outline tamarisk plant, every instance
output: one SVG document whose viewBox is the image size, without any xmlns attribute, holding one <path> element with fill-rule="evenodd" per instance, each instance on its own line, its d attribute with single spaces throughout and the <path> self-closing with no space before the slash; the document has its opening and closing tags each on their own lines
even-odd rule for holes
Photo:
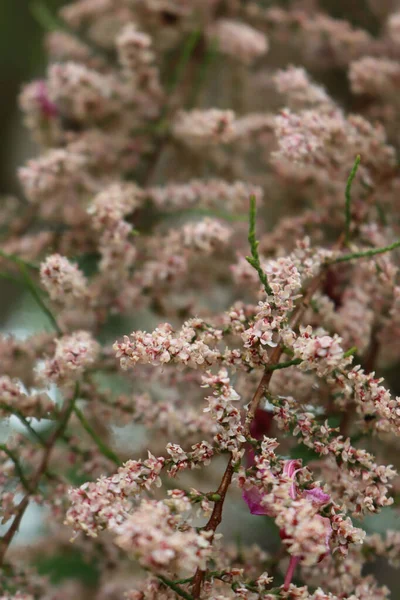
<svg viewBox="0 0 400 600">
<path fill-rule="evenodd" d="M 41 0 L 33 3 L 33 13 L 47 30 L 48 70 L 44 79 L 27 84 L 19 97 L 26 124 L 41 150 L 19 170 L 22 199 L 8 198 L 2 204 L 1 277 L 27 294 L 46 319 L 45 329 L 21 338 L 10 333 L 0 335 L 0 413 L 7 431 L 0 445 L 1 477 L 0 600 L 113 599 L 146 600 L 182 598 L 189 600 L 364 600 L 390 597 L 388 585 L 363 569 L 380 557 L 399 567 L 400 533 L 394 528 L 377 535 L 383 509 L 389 517 L 398 513 L 397 445 L 400 432 L 400 400 L 393 375 L 400 363 L 399 202 L 397 123 L 393 119 L 400 54 L 399 15 L 369 9 L 381 38 L 351 26 L 351 6 L 346 21 L 331 17 L 315 2 L 299 4 L 205 0 L 79 0 L 67 3 L 57 16 Z M 351 94 L 370 93 L 364 114 L 348 114 L 341 106 L 340 90 L 332 95 L 306 71 L 322 72 L 329 87 L 333 74 L 349 72 Z M 34 504 L 41 508 L 39 534 L 27 543 L 24 525 Z M 276 64 L 275 54 L 304 65 Z"/>
</svg>

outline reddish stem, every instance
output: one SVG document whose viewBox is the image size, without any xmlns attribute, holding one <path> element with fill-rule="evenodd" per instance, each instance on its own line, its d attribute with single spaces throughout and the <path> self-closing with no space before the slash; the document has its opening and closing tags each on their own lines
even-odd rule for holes
<svg viewBox="0 0 400 600">
<path fill-rule="evenodd" d="M 284 587 L 282 588 L 286 591 L 288 590 L 294 575 L 295 570 L 300 559 L 299 557 L 291 556 L 288 568 L 286 574 L 284 582 Z"/>
</svg>

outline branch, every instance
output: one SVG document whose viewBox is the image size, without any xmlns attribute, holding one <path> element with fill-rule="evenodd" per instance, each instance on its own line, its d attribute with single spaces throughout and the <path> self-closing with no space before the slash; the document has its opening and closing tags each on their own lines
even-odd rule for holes
<svg viewBox="0 0 400 600">
<path fill-rule="evenodd" d="M 110 64 L 114 63 L 109 52 L 106 51 L 86 37 L 78 33 L 72 28 L 61 18 L 50 11 L 44 0 L 33 0 L 29 6 L 32 15 L 42 28 L 50 32 L 59 30 L 63 31 L 71 36 L 91 50 L 93 54 L 97 55 Z"/>
<path fill-rule="evenodd" d="M 273 291 L 269 284 L 267 276 L 261 266 L 258 251 L 258 247 L 259 243 L 256 238 L 256 201 L 255 196 L 250 196 L 249 223 L 249 229 L 248 240 L 250 245 L 252 257 L 246 257 L 246 259 L 249 263 L 257 272 L 260 280 L 268 296 L 269 295 L 273 295 Z"/>
<path fill-rule="evenodd" d="M 85 417 L 81 410 L 75 405 L 73 410 L 85 430 L 89 435 L 95 443 L 102 454 L 107 458 L 113 462 L 118 466 L 121 466 L 121 461 L 113 450 L 109 448 L 97 434 L 88 422 Z"/>
<path fill-rule="evenodd" d="M 231 455 L 219 487 L 216 493 L 220 496 L 220 501 L 215 502 L 213 510 L 209 520 L 204 529 L 206 531 L 212 531 L 213 533 L 209 543 L 212 543 L 215 532 L 222 519 L 222 512 L 226 494 L 231 482 L 234 471 L 233 457 Z M 201 588 L 206 574 L 206 572 L 198 568 L 193 578 L 192 593 L 194 598 L 199 598 L 201 592 Z"/>
<path fill-rule="evenodd" d="M 77 382 L 74 393 L 70 401 L 66 403 L 60 415 L 60 421 L 59 425 L 55 430 L 46 443 L 46 448 L 39 466 L 30 484 L 30 490 L 22 499 L 17 508 L 16 514 L 10 527 L 4 536 L 0 539 L 0 567 L 3 563 L 7 550 L 19 528 L 23 517 L 28 506 L 32 495 L 37 491 L 42 476 L 46 473 L 53 449 L 58 440 L 63 434 L 73 410 L 76 401 L 79 395 L 79 385 Z"/>
<path fill-rule="evenodd" d="M 38 441 L 40 445 L 46 447 L 46 442 L 40 435 L 32 426 L 28 420 L 21 412 L 14 408 L 12 408 L 6 404 L 0 403 L 0 407 L 1 409 L 18 418 L 34 438 Z"/>
<path fill-rule="evenodd" d="M 4 452 L 12 461 L 14 465 L 16 473 L 26 491 L 29 492 L 31 491 L 29 482 L 25 477 L 23 470 L 16 455 L 4 444 L 0 444 L 0 450 Z"/>
<path fill-rule="evenodd" d="M 59 326 L 55 317 L 51 311 L 47 306 L 41 297 L 35 284 L 32 280 L 27 271 L 25 264 L 19 263 L 19 267 L 23 278 L 25 283 L 31 294 L 40 308 L 46 315 L 51 322 L 54 328 L 58 334 L 62 334 L 62 330 Z"/>
<path fill-rule="evenodd" d="M 290 361 L 285 362 L 281 362 L 277 364 L 267 365 L 266 370 L 270 372 L 271 371 L 273 371 L 288 368 L 288 367 L 301 364 L 303 360 L 299 358 L 298 359 L 294 359 Z"/>
<path fill-rule="evenodd" d="M 172 78 L 167 86 L 167 90 L 168 94 L 172 94 L 176 89 L 182 79 L 185 72 L 187 66 L 192 56 L 195 49 L 198 44 L 202 34 L 201 30 L 197 29 L 198 30 L 194 30 L 189 34 L 187 39 L 183 46 L 182 51 L 180 55 L 178 63 Z"/>
<path fill-rule="evenodd" d="M 5 251 L 0 249 L 0 257 L 2 257 L 13 262 L 19 266 L 20 264 L 24 265 L 35 270 L 39 270 L 39 266 L 33 262 L 27 261 L 14 254 L 6 252 Z"/>
<path fill-rule="evenodd" d="M 166 586 L 172 589 L 178 595 L 186 600 L 194 600 L 193 596 L 192 596 L 187 592 L 180 587 L 179 585 L 165 577 L 166 576 L 158 575 L 158 579 Z"/>
<path fill-rule="evenodd" d="M 378 248 L 374 248 L 364 251 L 360 251 L 347 254 L 338 257 L 329 261 L 328 264 L 333 264 L 350 261 L 351 260 L 361 258 L 366 258 L 392 251 L 400 246 L 400 239 L 392 244 L 385 247 Z"/>
<path fill-rule="evenodd" d="M 350 236 L 351 214 L 351 191 L 352 185 L 358 169 L 361 159 L 359 154 L 356 159 L 347 181 L 345 192 L 346 203 L 345 206 L 345 242 L 347 246 L 349 244 Z"/>
</svg>

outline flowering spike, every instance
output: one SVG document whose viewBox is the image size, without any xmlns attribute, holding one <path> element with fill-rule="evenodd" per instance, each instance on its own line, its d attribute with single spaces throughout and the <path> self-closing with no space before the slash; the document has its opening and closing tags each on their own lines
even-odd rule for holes
<svg viewBox="0 0 400 600">
<path fill-rule="evenodd" d="M 347 181 L 345 193 L 346 201 L 345 210 L 346 216 L 345 221 L 345 241 L 348 246 L 350 239 L 351 213 L 351 188 L 357 172 L 361 159 L 360 155 L 357 155 L 354 164 Z"/>
<path fill-rule="evenodd" d="M 256 199 L 253 194 L 250 198 L 249 221 L 249 227 L 248 240 L 250 245 L 252 257 L 246 257 L 246 259 L 250 265 L 257 271 L 260 281 L 264 287 L 267 295 L 272 295 L 273 291 L 269 284 L 267 276 L 260 263 L 258 248 L 259 243 L 256 238 Z"/>
</svg>

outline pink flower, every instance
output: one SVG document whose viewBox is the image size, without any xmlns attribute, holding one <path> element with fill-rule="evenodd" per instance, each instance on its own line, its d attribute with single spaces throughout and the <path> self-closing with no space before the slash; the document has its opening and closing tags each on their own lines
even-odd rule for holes
<svg viewBox="0 0 400 600">
<path fill-rule="evenodd" d="M 330 498 L 329 494 L 325 493 L 321 488 L 317 487 L 310 490 L 306 490 L 303 492 L 303 496 L 311 500 L 312 503 L 321 507 L 329 503 L 330 502 Z"/>
<path fill-rule="evenodd" d="M 49 118 L 55 118 L 58 114 L 58 109 L 56 105 L 51 101 L 48 95 L 48 89 L 45 81 L 42 80 L 37 82 L 37 100 L 40 107 L 42 113 L 44 117 Z"/>
<path fill-rule="evenodd" d="M 329 544 L 332 533 L 332 526 L 329 518 L 321 516 L 318 512 L 322 507 L 331 501 L 330 496 L 318 487 L 302 491 L 298 490 L 295 480 L 296 474 L 302 469 L 300 460 L 293 459 L 284 462 L 281 478 L 290 483 L 289 489 L 286 493 L 286 501 L 290 498 L 293 502 L 289 504 L 285 501 L 281 506 L 279 502 L 280 493 L 274 495 L 274 488 L 280 488 L 280 481 L 276 477 L 276 486 L 274 480 L 272 493 L 263 490 L 255 485 L 243 491 L 243 498 L 248 506 L 251 514 L 271 516 L 275 518 L 280 530 L 281 539 L 285 541 L 291 555 L 288 571 L 285 578 L 285 590 L 289 587 L 297 564 L 302 560 L 306 564 L 314 564 L 321 561 L 329 551 Z"/>
<path fill-rule="evenodd" d="M 299 460 L 292 460 L 286 461 L 283 470 L 283 475 L 293 480 L 290 489 L 290 497 L 295 500 L 297 495 L 296 485 L 294 479 L 295 475 L 301 470 L 301 464 Z"/>
<path fill-rule="evenodd" d="M 263 515 L 272 516 L 270 511 L 264 506 L 262 502 L 264 495 L 258 487 L 254 486 L 244 490 L 243 494 L 243 498 L 248 506 L 251 514 L 256 515 Z"/>
</svg>

